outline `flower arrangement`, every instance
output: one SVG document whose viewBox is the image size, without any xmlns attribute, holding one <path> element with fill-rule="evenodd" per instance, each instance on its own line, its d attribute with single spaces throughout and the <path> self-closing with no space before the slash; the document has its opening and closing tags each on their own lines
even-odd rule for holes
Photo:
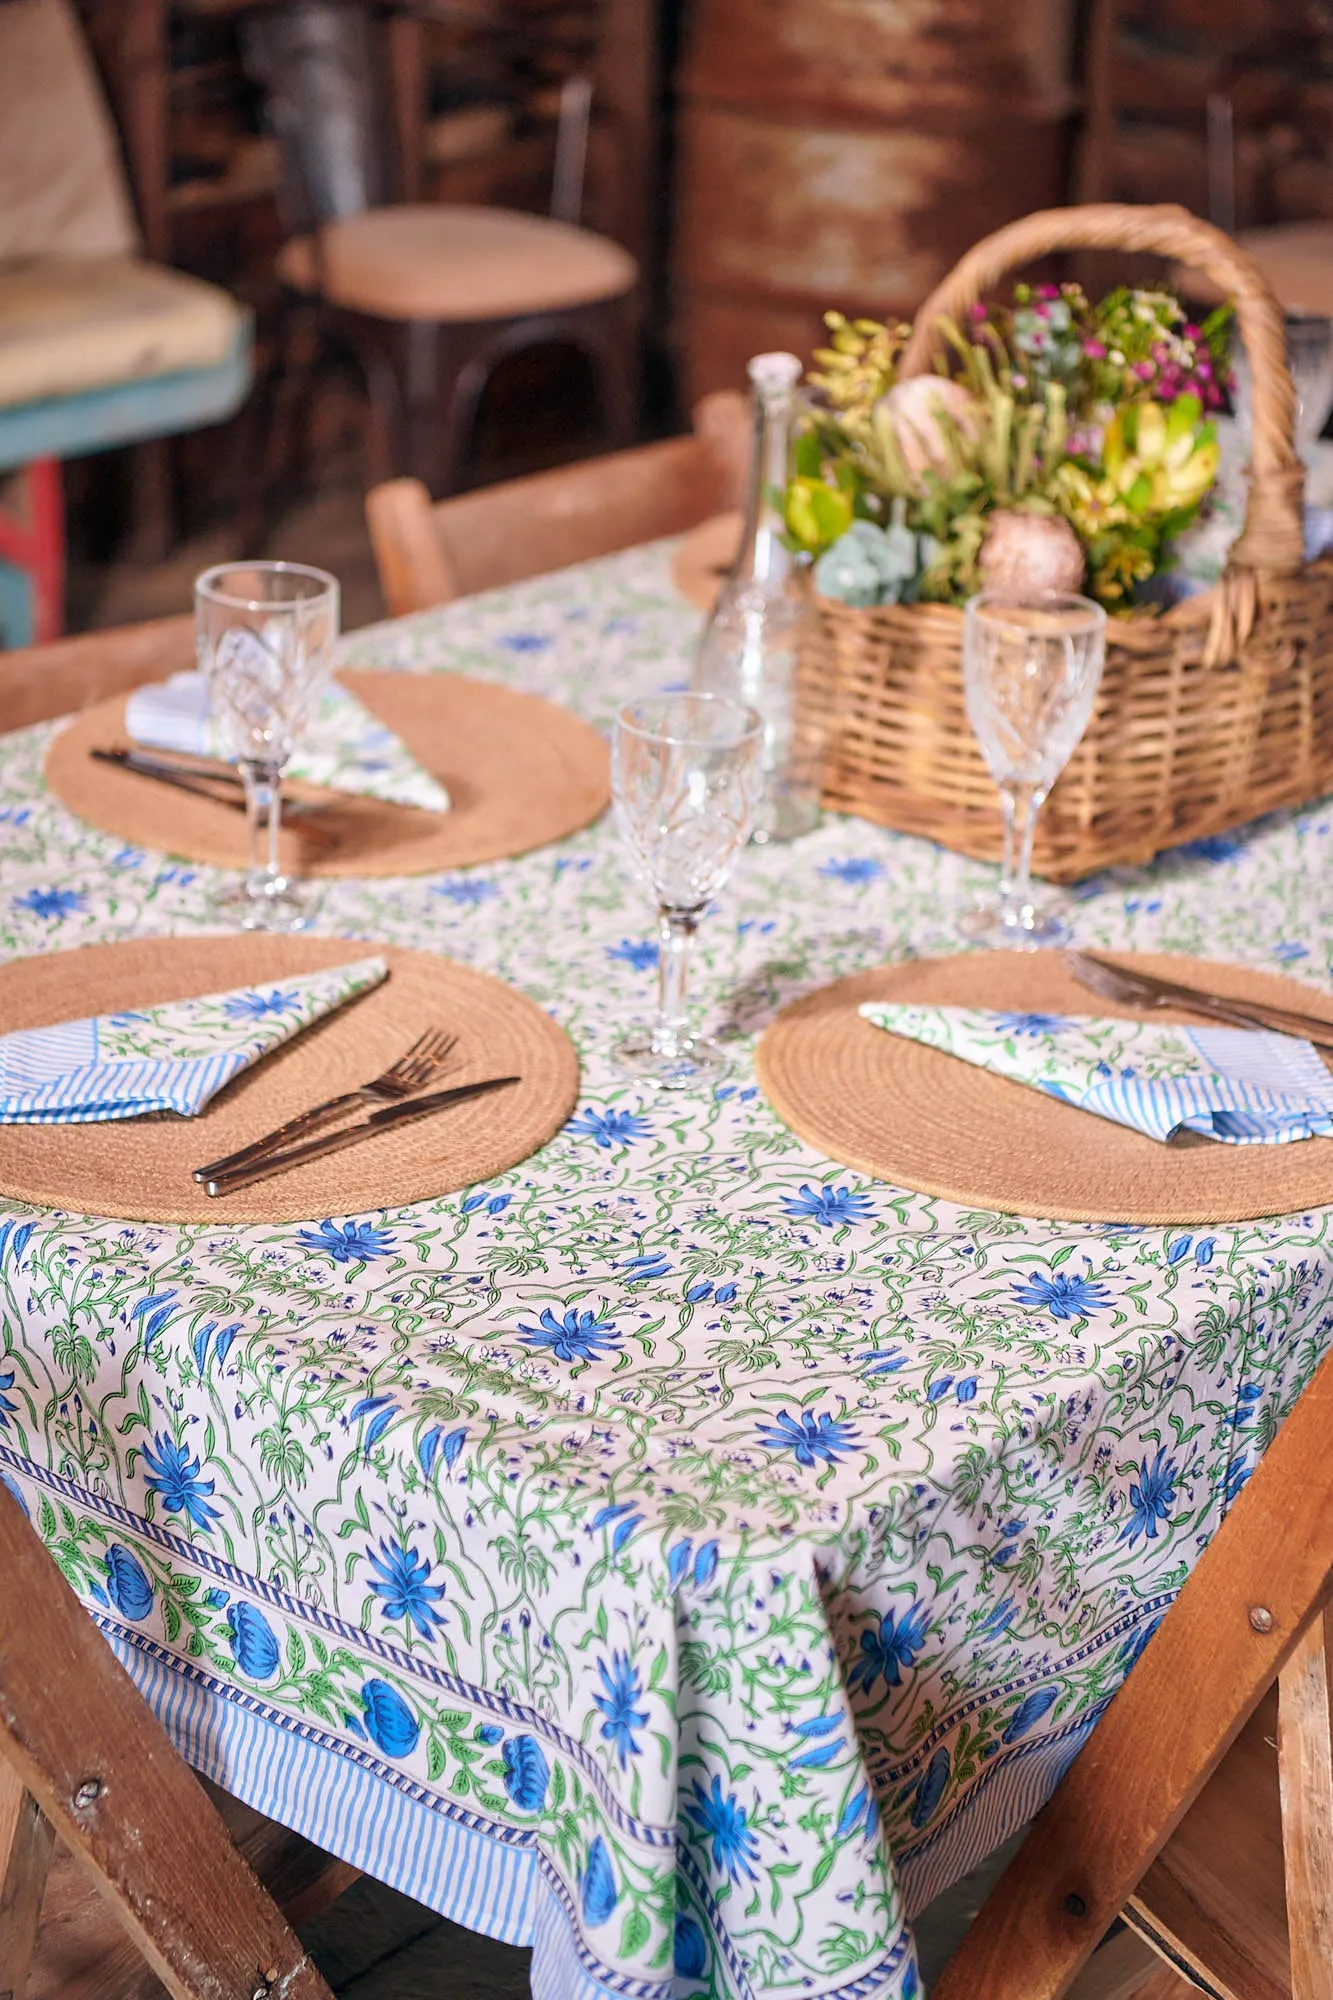
<svg viewBox="0 0 1333 2000">
<path fill-rule="evenodd" d="M 1229 307 L 1195 325 L 1168 293 L 1120 288 L 1093 306 L 1078 285 L 1016 286 L 1011 304 L 976 307 L 965 329 L 942 323 L 949 361 L 941 373 L 900 381 L 898 368 L 911 329 L 827 314 L 830 341 L 809 376 L 810 404 L 783 505 L 791 545 L 815 559 L 815 584 L 825 594 L 855 605 L 925 601 L 960 603 L 984 585 L 1030 589 L 1086 589 L 1112 610 L 1128 610 L 1172 560 L 1172 541 L 1193 521 L 1214 483 L 1220 454 L 1212 414 L 1225 405 Z"/>
</svg>

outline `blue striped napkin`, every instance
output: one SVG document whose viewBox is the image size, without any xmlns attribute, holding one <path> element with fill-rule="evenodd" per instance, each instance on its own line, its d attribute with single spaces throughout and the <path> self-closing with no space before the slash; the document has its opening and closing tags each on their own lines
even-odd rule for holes
<svg viewBox="0 0 1333 2000">
<path fill-rule="evenodd" d="M 310 720 L 303 728 L 286 769 L 288 777 L 338 791 L 438 813 L 448 812 L 451 803 L 447 790 L 415 760 L 402 740 L 378 720 L 349 690 L 334 681 L 322 693 Z M 132 739 L 143 746 L 229 761 L 231 754 L 223 730 L 211 714 L 207 684 L 199 672 L 185 672 L 133 691 L 126 704 L 126 729 Z"/>
<path fill-rule="evenodd" d="M 869 1003 L 858 1011 L 874 1024 L 1040 1090 L 1164 1142 L 1180 1131 L 1192 1131 L 1231 1144 L 1274 1144 L 1333 1134 L 1333 1076 L 1310 1042 L 1276 1033 L 1226 1028 L 1201 1028 L 1044 1013 Z"/>
<path fill-rule="evenodd" d="M 239 1072 L 387 976 L 384 959 L 376 957 L 297 977 L 142 1009 L 16 1032 L 0 1039 L 0 1124 L 63 1124 L 123 1119 L 165 1110 L 194 1116 Z"/>
</svg>

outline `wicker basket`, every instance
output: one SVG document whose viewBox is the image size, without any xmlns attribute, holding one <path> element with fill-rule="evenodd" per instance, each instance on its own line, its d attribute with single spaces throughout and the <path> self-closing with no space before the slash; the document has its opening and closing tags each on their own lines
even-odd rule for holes
<svg viewBox="0 0 1333 2000">
<path fill-rule="evenodd" d="M 1012 268 L 1060 249 L 1086 248 L 1155 253 L 1196 267 L 1233 298 L 1254 376 L 1253 450 L 1246 521 L 1222 584 L 1164 613 L 1138 613 L 1110 621 L 1104 676 L 1092 722 L 1039 818 L 1034 867 L 1050 880 L 1072 881 L 1111 864 L 1144 862 L 1165 846 L 1204 837 L 1333 788 L 1333 561 L 1303 564 L 1303 468 L 1293 449 L 1294 392 L 1286 364 L 1282 311 L 1254 262 L 1222 233 L 1175 206 L 1135 207 L 1110 204 L 1037 213 L 982 240 L 921 308 L 900 372 L 919 375 L 931 366 L 940 316 L 958 320 Z M 1002 834 L 997 793 L 966 719 L 961 670 L 962 612 L 948 606 L 854 609 L 816 595 L 801 683 L 831 727 L 825 803 L 983 859 L 999 859 Z"/>
</svg>

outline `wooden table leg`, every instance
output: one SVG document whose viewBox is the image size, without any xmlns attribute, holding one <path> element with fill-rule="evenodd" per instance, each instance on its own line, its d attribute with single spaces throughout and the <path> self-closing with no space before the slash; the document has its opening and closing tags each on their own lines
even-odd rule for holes
<svg viewBox="0 0 1333 2000">
<path fill-rule="evenodd" d="M 54 1838 L 52 1828 L 12 1767 L 0 1757 L 0 2000 L 23 2000 L 34 1946 Z"/>
<path fill-rule="evenodd" d="M 1310 1621 L 1281 1672 L 1279 1683 L 1279 1765 L 1293 2000 L 1333 2000 L 1333 1669 L 1329 1666 L 1333 1619 L 1327 1608 Z"/>
</svg>

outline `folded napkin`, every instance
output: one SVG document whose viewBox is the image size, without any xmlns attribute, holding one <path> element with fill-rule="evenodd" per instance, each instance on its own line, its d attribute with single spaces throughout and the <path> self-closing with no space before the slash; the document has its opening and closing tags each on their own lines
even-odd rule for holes
<svg viewBox="0 0 1333 2000">
<path fill-rule="evenodd" d="M 416 762 L 402 741 L 345 688 L 333 681 L 324 691 L 286 769 L 291 778 L 336 790 L 439 813 L 450 810 L 448 792 Z M 125 712 L 128 732 L 141 745 L 186 754 L 226 759 L 231 756 L 221 727 L 210 714 L 207 684 L 198 672 L 176 673 L 168 682 L 142 687 L 130 695 Z"/>
<path fill-rule="evenodd" d="M 161 1110 L 196 1115 L 237 1073 L 388 976 L 384 959 L 375 957 L 305 975 L 132 1011 L 66 1022 L 0 1037 L 0 1124 L 62 1124 L 123 1119 Z"/>
<path fill-rule="evenodd" d="M 1164 1142 L 1184 1129 L 1232 1144 L 1283 1143 L 1333 1133 L 1333 1077 L 1313 1046 L 1304 1040 L 1266 1031 L 1158 1025 L 1118 1019 L 871 1002 L 858 1011 L 876 1025 L 1018 1081 Z"/>
</svg>

